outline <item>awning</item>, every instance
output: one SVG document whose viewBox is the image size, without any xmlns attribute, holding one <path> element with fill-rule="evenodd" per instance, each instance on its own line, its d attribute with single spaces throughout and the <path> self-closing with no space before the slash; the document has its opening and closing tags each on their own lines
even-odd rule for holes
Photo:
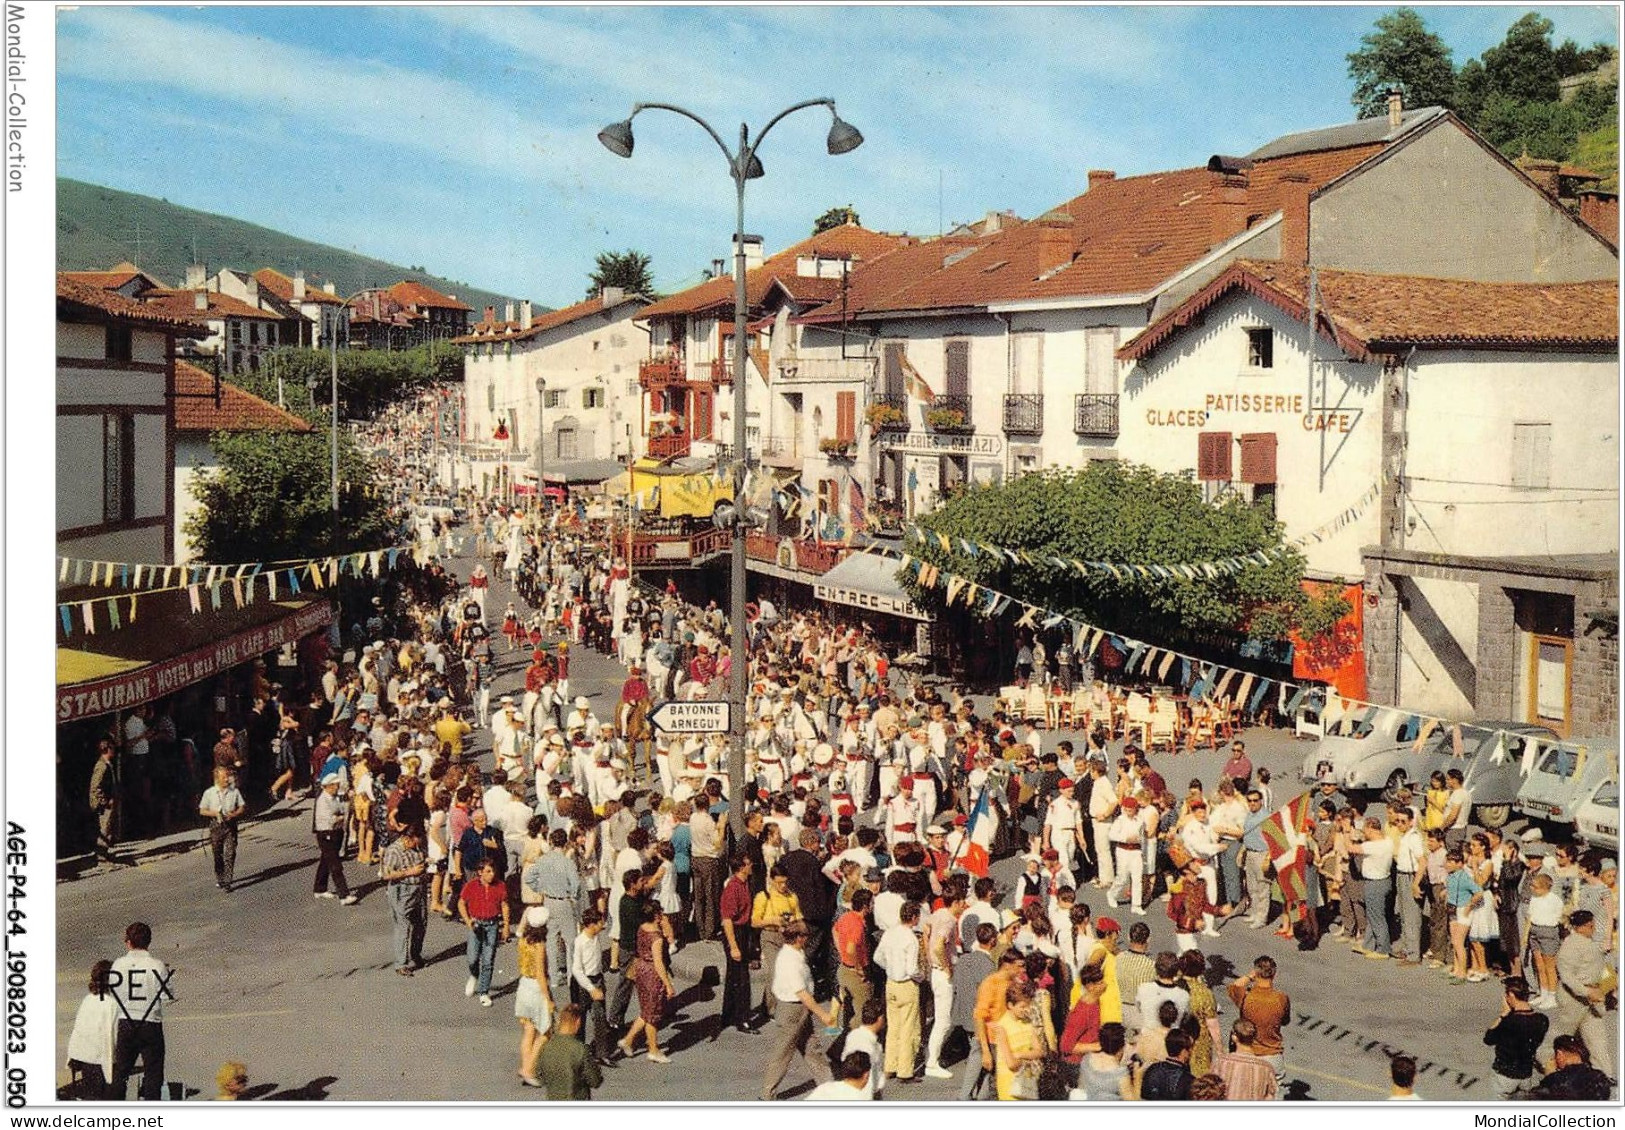
<svg viewBox="0 0 1625 1130">
<path fill-rule="evenodd" d="M 140 598 L 143 624 L 87 637 L 74 636 L 74 646 L 57 647 L 58 724 L 129 708 L 163 697 L 298 640 L 330 623 L 333 610 L 325 595 L 278 602 L 264 601 L 215 615 L 162 614 L 158 607 L 161 597 L 186 597 L 184 593 L 163 593 Z"/>
<path fill-rule="evenodd" d="M 626 469 L 621 461 L 609 459 L 588 459 L 546 463 L 543 472 L 544 479 L 551 484 L 598 484 L 610 479 Z M 523 478 L 535 480 L 534 468 L 522 473 Z"/>
<path fill-rule="evenodd" d="M 812 584 L 816 599 L 928 622 L 931 618 L 912 601 L 895 576 L 900 567 L 897 559 L 876 554 L 856 553 L 844 558 Z"/>
</svg>

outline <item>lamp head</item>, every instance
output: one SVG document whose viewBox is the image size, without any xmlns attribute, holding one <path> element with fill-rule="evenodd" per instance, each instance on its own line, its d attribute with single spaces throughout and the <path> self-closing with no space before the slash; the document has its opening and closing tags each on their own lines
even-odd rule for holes
<svg viewBox="0 0 1625 1130">
<path fill-rule="evenodd" d="M 539 393 L 544 392 L 546 388 L 546 381 L 544 377 L 537 377 L 535 381 L 535 387 Z"/>
<path fill-rule="evenodd" d="M 633 155 L 634 141 L 631 118 L 607 126 L 598 133 L 598 139 L 610 151 L 621 158 L 629 158 Z"/>
<path fill-rule="evenodd" d="M 826 141 L 827 152 L 831 155 L 842 155 L 855 149 L 863 143 L 863 136 L 857 129 L 837 116 L 832 109 L 833 120 Z"/>
<path fill-rule="evenodd" d="M 764 167 L 754 153 L 751 153 L 746 169 L 745 178 L 748 180 L 762 178 L 765 174 Z"/>
</svg>

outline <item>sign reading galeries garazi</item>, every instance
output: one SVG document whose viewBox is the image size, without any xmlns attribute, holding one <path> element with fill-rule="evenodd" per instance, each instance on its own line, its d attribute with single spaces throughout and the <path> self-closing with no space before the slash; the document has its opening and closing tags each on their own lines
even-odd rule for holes
<svg viewBox="0 0 1625 1130">
<path fill-rule="evenodd" d="M 137 706 L 213 676 L 297 640 L 331 621 L 331 605 L 321 599 L 275 622 L 238 633 L 230 637 L 175 658 L 151 664 L 123 674 L 59 689 L 57 719 L 61 723 Z"/>
<path fill-rule="evenodd" d="M 879 449 L 919 455 L 966 455 L 993 456 L 1001 453 L 1003 444 L 1002 437 L 990 434 L 970 434 L 881 432 L 870 441 Z"/>
</svg>

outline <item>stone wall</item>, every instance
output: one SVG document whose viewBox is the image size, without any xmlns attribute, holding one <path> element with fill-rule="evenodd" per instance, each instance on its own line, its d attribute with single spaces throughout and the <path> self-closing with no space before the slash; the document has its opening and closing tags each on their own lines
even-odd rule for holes
<svg viewBox="0 0 1625 1130">
<path fill-rule="evenodd" d="M 1573 732 L 1575 736 L 1594 737 L 1619 734 L 1618 699 L 1619 649 L 1617 628 L 1618 600 L 1618 576 L 1585 583 L 1576 594 L 1575 605 L 1573 684 L 1572 692 Z M 1600 618 L 1605 613 L 1612 613 L 1612 619 Z"/>
</svg>

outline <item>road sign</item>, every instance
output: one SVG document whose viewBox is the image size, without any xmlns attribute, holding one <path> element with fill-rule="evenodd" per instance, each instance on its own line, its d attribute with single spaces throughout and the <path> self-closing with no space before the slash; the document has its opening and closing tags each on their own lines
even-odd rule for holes
<svg viewBox="0 0 1625 1130">
<path fill-rule="evenodd" d="M 691 734 L 724 733 L 731 729 L 731 703 L 714 701 L 678 702 L 670 701 L 660 705 L 650 714 L 650 719 L 655 727 L 665 733 Z"/>
</svg>

